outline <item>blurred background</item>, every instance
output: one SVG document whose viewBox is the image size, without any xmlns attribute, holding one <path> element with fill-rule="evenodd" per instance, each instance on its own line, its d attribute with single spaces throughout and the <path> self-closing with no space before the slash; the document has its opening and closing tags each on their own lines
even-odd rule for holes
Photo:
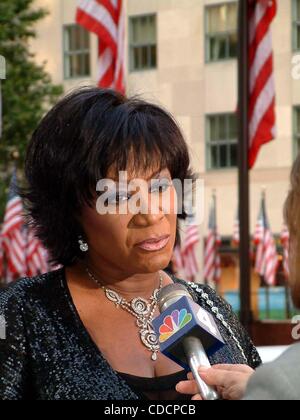
<svg viewBox="0 0 300 420">
<path fill-rule="evenodd" d="M 238 314 L 240 309 L 238 162 L 238 1 L 226 0 L 124 0 L 125 43 L 123 61 L 126 91 L 128 95 L 139 95 L 168 109 L 176 118 L 189 145 L 194 170 L 205 183 L 205 221 L 192 232 L 182 228 L 182 247 L 175 250 L 173 261 L 169 268 L 182 277 L 208 283 L 227 299 Z M 2 136 L 0 142 L 0 221 L 4 220 L 8 205 L 11 180 L 15 169 L 19 183 L 23 182 L 22 171 L 26 146 L 34 129 L 42 116 L 60 96 L 77 87 L 98 84 L 103 74 L 99 61 L 99 36 L 78 22 L 78 7 L 94 1 L 77 2 L 73 0 L 0 0 L 0 55 L 5 58 L 6 76 L 1 82 L 2 98 Z M 292 343 L 290 320 L 296 313 L 291 301 L 288 283 L 288 235 L 283 218 L 283 205 L 289 189 L 289 174 L 300 145 L 300 0 L 277 0 L 277 14 L 271 24 L 276 98 L 276 133 L 273 140 L 263 147 L 250 174 L 251 288 L 251 307 L 256 326 L 253 331 L 254 340 L 261 345 Z M 274 271 L 271 277 L 259 266 L 258 255 L 260 244 L 259 230 L 263 225 L 271 235 Z M 4 252 L 2 264 L 2 284 L 14 280 L 19 274 L 7 275 L 8 255 Z M 214 265 L 212 274 L 209 264 L 209 241 L 214 240 Z M 196 262 L 190 267 L 186 256 L 191 251 Z M 192 247 L 185 246 L 191 235 Z"/>
</svg>

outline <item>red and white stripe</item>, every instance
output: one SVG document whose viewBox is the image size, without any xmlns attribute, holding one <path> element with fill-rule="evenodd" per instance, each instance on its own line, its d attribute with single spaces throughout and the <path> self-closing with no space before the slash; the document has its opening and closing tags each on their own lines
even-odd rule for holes
<svg viewBox="0 0 300 420">
<path fill-rule="evenodd" d="M 7 204 L 4 220 L 2 231 L 2 235 L 6 236 L 5 235 L 17 228 L 23 224 L 23 205 L 21 200 L 19 196 L 16 196 L 10 200 Z"/>
<path fill-rule="evenodd" d="M 204 279 L 209 283 L 213 283 L 218 284 L 221 280 L 221 259 L 219 250 L 221 243 L 221 238 L 218 232 L 217 225 L 217 198 L 215 192 L 212 197 L 212 204 L 210 212 L 209 221 L 209 227 L 208 234 L 205 245 L 204 258 Z"/>
<path fill-rule="evenodd" d="M 258 274 L 264 278 L 266 284 L 273 287 L 276 283 L 276 277 L 278 266 L 278 259 L 277 248 L 275 240 L 270 228 L 266 212 L 266 205 L 265 192 L 262 196 L 261 208 L 255 232 L 254 237 L 254 241 L 257 247 L 256 254 L 255 270 Z"/>
<path fill-rule="evenodd" d="M 26 253 L 27 271 L 27 275 L 30 277 L 37 275 L 39 273 L 45 273 L 49 270 L 47 259 L 47 253 L 41 243 L 36 237 L 32 228 L 27 228 L 27 246 Z"/>
<path fill-rule="evenodd" d="M 0 259 L 1 276 L 5 278 L 6 284 L 21 277 L 30 277 L 47 272 L 49 268 L 47 262 L 46 253 L 41 243 L 34 235 L 32 228 L 28 228 L 25 224 L 23 204 L 21 198 L 17 193 L 17 179 L 15 170 L 13 175 L 11 184 L 10 191 L 0 238 Z"/>
<path fill-rule="evenodd" d="M 239 218 L 239 214 L 237 211 L 236 217 L 234 222 L 233 235 L 233 241 L 234 245 L 238 246 L 240 243 L 240 225 Z"/>
<path fill-rule="evenodd" d="M 254 239 L 255 244 L 258 245 L 263 241 L 265 229 L 264 230 L 264 225 L 263 214 L 260 214 L 260 215 L 255 228 Z"/>
<path fill-rule="evenodd" d="M 90 32 L 94 33 L 99 37 L 98 56 L 98 71 L 97 78 L 99 87 L 110 88 L 125 93 L 124 71 L 125 51 L 125 14 L 123 0 L 80 0 L 78 6 L 76 18 L 77 23 L 82 26 Z"/>
<path fill-rule="evenodd" d="M 194 224 L 189 224 L 186 230 L 184 243 L 182 253 L 182 257 L 185 276 L 188 281 L 194 281 L 196 276 L 199 271 L 199 268 L 196 253 L 196 247 L 200 240 L 198 226 Z"/>
<path fill-rule="evenodd" d="M 6 259 L 8 279 L 16 275 L 21 277 L 26 275 L 26 262 L 25 253 L 26 245 L 23 233 L 23 206 L 20 197 L 14 196 L 7 204 L 4 221 L 1 234 L 2 252 L 2 258 Z M 2 267 L 4 268 L 4 262 L 1 263 Z"/>
<path fill-rule="evenodd" d="M 220 283 L 221 277 L 221 260 L 219 250 L 221 243 L 221 239 L 216 231 L 210 230 L 207 238 L 206 243 L 204 257 L 204 276 L 205 280 L 209 283 L 213 283 L 217 284 Z"/>
<path fill-rule="evenodd" d="M 271 231 L 268 228 L 265 232 L 263 241 L 258 245 L 257 251 L 256 266 L 255 268 L 257 273 L 261 275 L 264 279 L 267 285 L 272 286 L 276 285 L 276 275 L 278 267 L 278 257 L 276 245 L 275 240 Z"/>
<path fill-rule="evenodd" d="M 283 248 L 283 266 L 285 275 L 288 280 L 289 278 L 290 273 L 289 266 L 289 250 L 290 238 L 289 231 L 286 225 L 284 225 L 281 234 L 281 241 Z"/>
<path fill-rule="evenodd" d="M 249 164 L 251 169 L 254 166 L 259 150 L 262 145 L 271 141 L 276 137 L 275 95 L 275 88 L 273 64 L 273 53 L 271 29 L 271 24 L 277 12 L 277 5 L 276 0 L 249 0 L 249 16 L 250 24 L 249 55 L 250 77 L 250 98 L 249 121 L 249 135 L 250 139 L 249 152 Z"/>
</svg>

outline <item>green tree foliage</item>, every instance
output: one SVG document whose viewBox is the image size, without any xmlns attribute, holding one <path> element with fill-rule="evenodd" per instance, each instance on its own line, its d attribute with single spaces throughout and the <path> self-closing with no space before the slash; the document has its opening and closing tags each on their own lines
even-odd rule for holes
<svg viewBox="0 0 300 420">
<path fill-rule="evenodd" d="M 35 24 L 47 15 L 47 10 L 34 7 L 34 0 L 0 0 L 0 53 L 6 60 L 6 80 L 2 80 L 3 114 L 3 132 L 0 141 L 0 170 L 1 178 L 0 186 L 1 190 L 0 200 L 4 199 L 3 186 L 7 190 L 9 179 L 8 175 L 14 159 L 18 155 L 18 166 L 22 169 L 27 144 L 35 128 L 44 114 L 55 102 L 62 93 L 62 87 L 52 84 L 51 78 L 45 70 L 45 63 L 38 65 L 35 61 L 34 56 L 30 51 L 30 40 L 36 37 Z M 2 218 L 4 205 L 0 201 L 0 221 Z"/>
</svg>

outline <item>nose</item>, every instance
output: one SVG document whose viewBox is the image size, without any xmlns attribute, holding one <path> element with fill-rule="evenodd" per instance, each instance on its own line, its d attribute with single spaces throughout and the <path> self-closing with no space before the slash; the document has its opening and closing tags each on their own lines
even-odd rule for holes
<svg viewBox="0 0 300 420">
<path fill-rule="evenodd" d="M 161 222 L 165 215 L 160 201 L 155 200 L 151 194 L 152 193 L 145 192 L 141 197 L 141 211 L 134 215 L 134 224 L 141 227 L 152 226 L 157 224 Z"/>
<path fill-rule="evenodd" d="M 164 213 L 160 212 L 159 214 L 155 214 L 147 213 L 148 214 L 138 213 L 138 214 L 134 216 L 134 224 L 137 226 L 143 227 L 152 226 L 160 223 L 164 217 Z"/>
</svg>

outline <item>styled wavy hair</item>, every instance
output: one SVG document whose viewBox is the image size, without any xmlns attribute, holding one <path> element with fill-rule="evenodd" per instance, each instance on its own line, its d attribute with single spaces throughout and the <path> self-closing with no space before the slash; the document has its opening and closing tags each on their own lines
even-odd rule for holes
<svg viewBox="0 0 300 420">
<path fill-rule="evenodd" d="M 293 166 L 291 177 L 291 188 L 285 204 L 285 219 L 289 229 L 290 235 L 290 256 L 289 260 L 290 268 L 290 283 L 291 281 L 293 299 L 296 306 L 300 309 L 300 154 L 299 154 Z"/>
<path fill-rule="evenodd" d="M 160 107 L 137 98 L 128 98 L 114 91 L 96 88 L 82 88 L 65 97 L 44 117 L 34 133 L 28 148 L 25 163 L 25 171 L 26 185 L 20 192 L 24 200 L 28 216 L 37 232 L 37 236 L 49 251 L 51 256 L 50 263 L 72 266 L 81 255 L 78 245 L 78 235 L 84 235 L 80 222 L 81 211 L 84 205 L 92 206 L 97 182 L 105 177 L 112 166 L 117 172 L 131 169 L 145 171 L 154 166 L 169 169 L 173 179 L 195 179 L 190 168 L 190 159 L 187 145 L 179 128 L 171 115 Z M 184 212 L 179 218 L 186 218 Z"/>
</svg>

